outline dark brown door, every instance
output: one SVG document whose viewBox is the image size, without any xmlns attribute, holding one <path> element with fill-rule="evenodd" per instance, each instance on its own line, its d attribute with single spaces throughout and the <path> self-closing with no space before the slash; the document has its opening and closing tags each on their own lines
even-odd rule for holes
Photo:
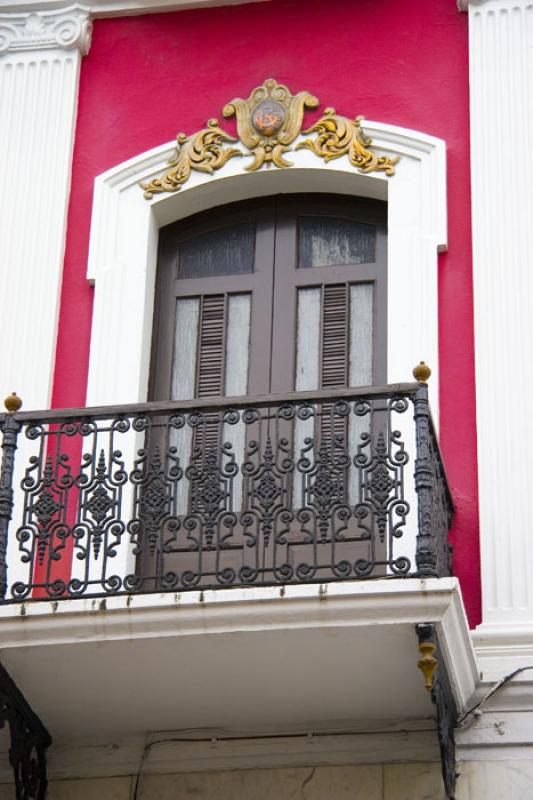
<svg viewBox="0 0 533 800">
<path fill-rule="evenodd" d="M 151 399 L 175 401 L 230 396 L 278 394 L 386 383 L 386 206 L 381 202 L 325 195 L 315 196 L 291 195 L 231 205 L 171 225 L 161 231 L 152 364 Z M 140 566 L 143 574 L 162 575 L 170 573 L 190 576 L 191 585 L 211 585 L 224 580 L 241 582 L 233 576 L 261 574 L 283 580 L 293 564 L 316 564 L 318 559 L 316 544 L 309 544 L 309 525 L 296 510 L 313 505 L 317 490 L 317 475 L 294 469 L 292 475 L 281 475 L 277 501 L 289 509 L 283 534 L 264 535 L 265 526 L 260 519 L 253 533 L 254 515 L 242 512 L 257 503 L 264 467 L 259 465 L 270 447 L 279 448 L 281 439 L 292 463 L 307 457 L 312 436 L 315 462 L 321 440 L 334 458 L 333 447 L 343 448 L 352 458 L 361 435 L 370 433 L 369 420 L 335 418 L 324 403 L 314 419 L 272 422 L 275 413 L 256 425 L 225 425 L 219 412 L 203 414 L 199 425 L 165 429 L 163 424 L 157 447 L 177 452 L 187 478 L 177 483 L 171 505 L 181 533 L 171 534 Z M 360 558 L 383 562 L 383 557 L 360 529 L 354 518 L 330 537 L 331 559 L 339 563 Z M 336 479 L 337 504 L 354 506 L 359 488 L 342 467 Z M 251 451 L 248 469 L 231 478 L 228 451 L 239 467 Z"/>
<path fill-rule="evenodd" d="M 227 395 L 248 395 L 386 383 L 386 205 L 380 202 L 323 195 L 281 197 L 229 206 L 169 226 L 161 231 L 151 397 L 160 400 L 177 400 Z"/>
</svg>

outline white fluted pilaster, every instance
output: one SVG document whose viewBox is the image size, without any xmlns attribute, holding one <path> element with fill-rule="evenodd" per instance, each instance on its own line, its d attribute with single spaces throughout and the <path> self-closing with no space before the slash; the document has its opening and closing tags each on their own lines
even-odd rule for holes
<svg viewBox="0 0 533 800">
<path fill-rule="evenodd" d="M 80 60 L 90 45 L 90 23 L 88 14 L 82 6 L 71 6 L 62 10 L 31 13 L 0 14 L 0 173 L 2 184 L 0 195 L 0 268 L 2 276 L 2 290 L 0 294 L 0 340 L 2 348 L 0 363 L 0 396 L 15 389 L 23 399 L 26 409 L 48 407 L 51 393 L 73 145 L 76 115 Z"/>
<path fill-rule="evenodd" d="M 479 476 L 483 596 L 483 631 L 497 636 L 505 630 L 508 638 L 512 625 L 519 631 L 531 630 L 533 647 L 533 517 L 531 513 L 531 477 L 533 473 L 533 417 L 530 405 L 533 394 L 533 65 L 533 2 L 529 0 L 490 0 L 469 3 L 473 222 L 473 236 Z"/>
</svg>

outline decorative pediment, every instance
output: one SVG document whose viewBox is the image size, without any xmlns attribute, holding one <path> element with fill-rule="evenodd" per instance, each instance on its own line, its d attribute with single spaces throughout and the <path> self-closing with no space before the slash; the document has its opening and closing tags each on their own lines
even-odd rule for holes
<svg viewBox="0 0 533 800">
<path fill-rule="evenodd" d="M 293 95 L 288 88 L 273 79 L 269 79 L 253 90 L 247 100 L 236 98 L 225 106 L 222 113 L 225 118 L 236 117 L 237 137 L 232 136 L 221 127 L 217 119 L 209 120 L 206 127 L 189 136 L 183 133 L 178 133 L 175 156 L 169 161 L 169 168 L 164 175 L 141 185 L 146 199 L 151 199 L 154 194 L 179 190 L 188 180 L 193 171 L 213 174 L 232 158 L 249 156 L 253 159 L 243 167 L 248 171 L 256 171 L 263 167 L 289 168 L 293 163 L 285 157 L 288 152 L 305 148 L 326 162 L 346 156 L 353 167 L 364 174 L 380 170 L 389 176 L 393 175 L 398 159 L 376 154 L 372 148 L 372 140 L 361 130 L 362 116 L 351 119 L 337 114 L 334 108 L 327 108 L 321 118 L 308 129 L 302 130 L 305 110 L 318 108 L 319 100 L 305 90 Z M 293 143 L 301 133 L 310 137 L 293 147 Z M 238 141 L 246 150 L 232 146 Z"/>
</svg>

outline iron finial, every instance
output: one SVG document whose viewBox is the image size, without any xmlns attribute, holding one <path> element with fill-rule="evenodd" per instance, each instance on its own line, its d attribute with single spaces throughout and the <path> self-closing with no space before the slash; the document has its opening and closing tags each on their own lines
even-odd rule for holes
<svg viewBox="0 0 533 800">
<path fill-rule="evenodd" d="M 414 377 L 417 382 L 425 384 L 428 380 L 431 375 L 431 370 L 427 364 L 422 360 L 418 365 L 414 367 L 412 373 Z"/>
<path fill-rule="evenodd" d="M 8 413 L 12 414 L 20 410 L 23 404 L 21 398 L 14 391 L 4 399 L 4 405 L 8 412 Z"/>
</svg>

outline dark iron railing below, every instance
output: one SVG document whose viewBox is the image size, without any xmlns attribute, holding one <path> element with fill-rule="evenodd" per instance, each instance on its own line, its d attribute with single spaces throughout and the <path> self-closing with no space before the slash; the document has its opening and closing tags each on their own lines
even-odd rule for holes
<svg viewBox="0 0 533 800">
<path fill-rule="evenodd" d="M 428 403 L 427 385 L 420 383 L 268 396 L 190 401 L 5 414 L 0 419 L 3 440 L 0 480 L 0 592 L 5 601 L 107 596 L 117 594 L 345 580 L 376 577 L 443 576 L 451 573 L 451 556 L 447 538 L 453 507 Z M 409 552 L 409 529 L 415 530 Z"/>
<path fill-rule="evenodd" d="M 0 728 L 7 727 L 10 735 L 9 760 L 13 773 L 16 800 L 45 800 L 47 792 L 47 760 L 46 753 L 52 742 L 50 734 L 28 703 L 26 699 L 2 664 L 0 664 Z"/>
</svg>

